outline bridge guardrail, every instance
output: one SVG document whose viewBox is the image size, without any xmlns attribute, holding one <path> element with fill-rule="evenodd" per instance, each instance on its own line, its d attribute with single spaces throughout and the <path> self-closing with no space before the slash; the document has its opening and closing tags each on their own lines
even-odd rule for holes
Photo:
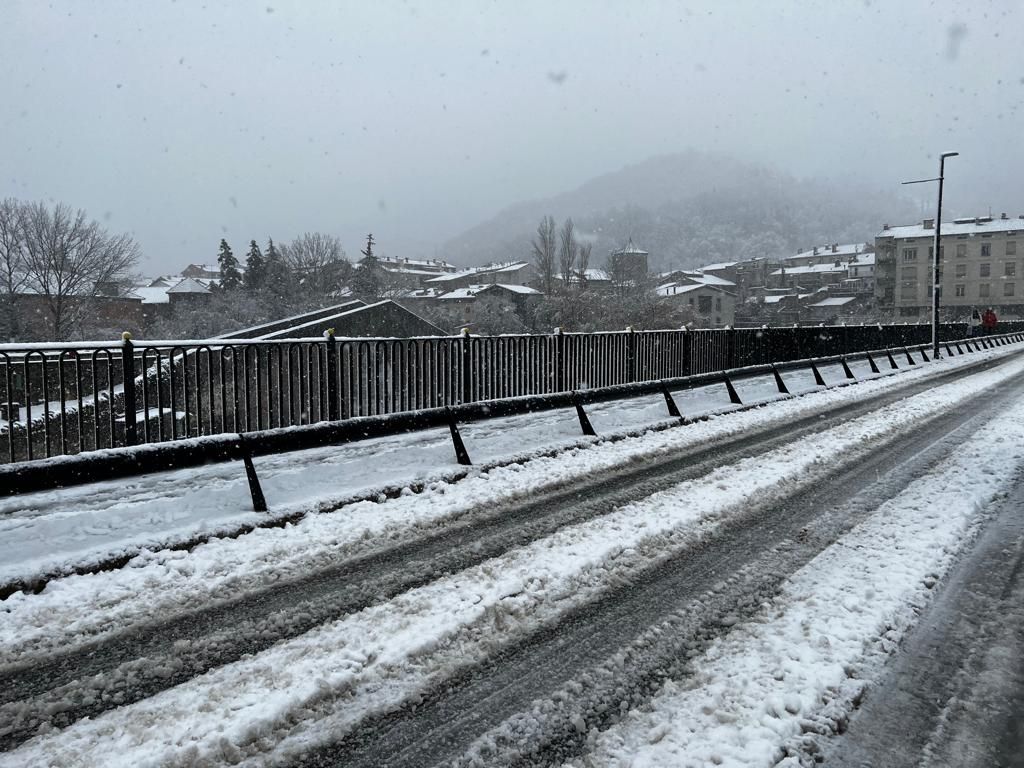
<svg viewBox="0 0 1024 768">
<path fill-rule="evenodd" d="M 930 339 L 930 325 L 863 325 L 709 330 L 633 331 L 594 334 L 558 333 L 537 335 L 429 337 L 405 339 L 322 338 L 276 341 L 242 339 L 135 341 L 127 337 L 120 343 L 0 344 L 0 462 L 17 462 L 123 446 L 172 441 L 218 434 L 243 434 L 276 428 L 461 405 L 488 400 L 559 393 L 688 376 L 711 371 L 925 343 Z M 942 325 L 939 340 L 954 339 L 965 331 L 963 323 Z M 1010 332 L 1024 330 L 1022 322 L 1002 324 Z"/>
<path fill-rule="evenodd" d="M 841 363 L 847 379 L 855 378 L 847 362 L 866 358 L 874 372 L 881 372 L 880 364 L 897 371 L 901 355 L 909 365 L 917 365 L 912 353 L 920 354 L 922 363 L 928 361 L 929 342 L 914 345 L 740 367 L 718 371 L 587 389 L 484 401 L 252 432 L 215 435 L 130 447 L 122 447 L 32 462 L 21 462 L 0 467 L 0 495 L 9 496 L 240 459 L 245 465 L 254 511 L 266 511 L 267 506 L 253 461 L 254 457 L 358 441 L 433 428 L 449 427 L 458 463 L 471 464 L 457 424 L 563 408 L 575 408 L 584 434 L 595 435 L 583 406 L 651 394 L 663 394 L 669 416 L 682 419 L 671 393 L 676 390 L 724 382 L 733 403 L 741 403 L 733 381 L 773 373 L 780 393 L 789 393 L 779 371 L 810 368 L 818 385 L 826 386 L 818 366 Z M 942 345 L 950 356 L 981 348 L 1024 341 L 1023 332 L 945 341 Z"/>
</svg>

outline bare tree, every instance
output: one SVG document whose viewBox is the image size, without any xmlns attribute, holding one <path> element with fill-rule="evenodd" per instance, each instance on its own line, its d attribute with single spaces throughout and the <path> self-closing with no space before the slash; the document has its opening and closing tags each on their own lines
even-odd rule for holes
<svg viewBox="0 0 1024 768">
<path fill-rule="evenodd" d="M 23 289 L 27 280 L 26 265 L 26 250 L 24 220 L 24 205 L 12 197 L 0 201 L 0 337 L 15 341 L 20 335 L 20 314 L 17 309 L 17 296 Z"/>
<path fill-rule="evenodd" d="M 325 295 L 340 289 L 339 278 L 348 274 L 350 267 L 339 239 L 331 235 L 307 232 L 286 245 L 280 246 L 280 253 L 283 260 L 294 273 L 304 292 L 317 295 Z"/>
<path fill-rule="evenodd" d="M 589 269 L 590 258 L 593 246 L 593 242 L 583 242 L 579 247 L 578 267 L 577 272 L 579 276 L 579 288 L 581 292 L 586 289 L 587 273 Z"/>
<path fill-rule="evenodd" d="M 112 284 L 125 275 L 139 260 L 139 248 L 133 238 L 128 234 L 111 235 L 96 222 L 88 220 L 83 210 L 74 211 L 60 202 L 51 210 L 43 203 L 30 203 L 24 209 L 26 288 L 39 296 L 44 310 L 47 337 L 59 341 L 70 336 L 74 327 L 90 314 L 95 298 L 104 286 Z"/>
<path fill-rule="evenodd" d="M 546 216 L 541 221 L 537 229 L 537 237 L 533 239 L 532 244 L 536 272 L 541 290 L 549 297 L 553 292 L 555 273 L 555 263 L 557 243 L 556 238 L 556 224 L 552 216 Z"/>
<path fill-rule="evenodd" d="M 574 235 L 574 225 L 572 219 L 568 218 L 565 222 L 559 234 L 559 267 L 564 287 L 567 291 L 571 284 L 579 248 Z"/>
</svg>

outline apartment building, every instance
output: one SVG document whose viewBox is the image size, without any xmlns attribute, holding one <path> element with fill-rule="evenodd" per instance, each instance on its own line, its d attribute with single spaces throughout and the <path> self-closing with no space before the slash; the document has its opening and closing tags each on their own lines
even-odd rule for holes
<svg viewBox="0 0 1024 768">
<path fill-rule="evenodd" d="M 965 318 L 973 307 L 993 307 L 1001 318 L 1018 318 L 1024 316 L 1024 281 L 1022 275 L 1024 252 L 1024 216 L 1012 218 L 1003 213 L 1000 217 L 985 216 L 955 219 L 950 223 L 943 222 L 940 245 L 941 302 L 943 319 L 955 320 Z M 921 224 L 885 227 L 876 237 L 875 294 L 881 312 L 885 315 L 906 319 L 929 315 L 932 299 L 932 261 L 935 230 L 934 219 L 924 219 Z"/>
</svg>

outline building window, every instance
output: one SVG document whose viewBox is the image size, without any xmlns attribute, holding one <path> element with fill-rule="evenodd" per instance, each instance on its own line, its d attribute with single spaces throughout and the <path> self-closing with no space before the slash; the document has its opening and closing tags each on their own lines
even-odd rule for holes
<svg viewBox="0 0 1024 768">
<path fill-rule="evenodd" d="M 990 263 L 981 263 L 979 266 L 979 277 L 989 277 L 991 273 L 991 267 Z"/>
<path fill-rule="evenodd" d="M 722 311 L 722 302 L 721 298 L 716 298 L 715 303 L 715 309 L 718 313 Z"/>
<path fill-rule="evenodd" d="M 990 293 L 990 285 L 987 283 L 980 283 L 979 286 L 979 297 L 985 298 L 989 297 Z"/>
<path fill-rule="evenodd" d="M 967 253 L 967 245 L 964 243 L 957 244 L 956 256 L 960 258 L 966 257 Z"/>
<path fill-rule="evenodd" d="M 963 297 L 966 295 L 965 288 L 965 284 L 955 284 L 955 297 Z"/>
<path fill-rule="evenodd" d="M 708 296 L 698 296 L 698 312 L 704 316 L 710 315 L 712 310 L 712 297 Z"/>
<path fill-rule="evenodd" d="M 906 262 L 912 261 L 916 261 L 917 257 L 917 248 L 903 248 L 903 261 Z"/>
<path fill-rule="evenodd" d="M 1011 256 L 1016 255 L 1017 251 L 1015 241 L 1006 241 L 1006 255 Z"/>
<path fill-rule="evenodd" d="M 991 253 L 991 243 L 983 243 L 981 246 L 981 257 L 990 257 Z"/>
<path fill-rule="evenodd" d="M 1011 282 L 1007 282 L 1003 284 L 1004 290 L 1003 295 L 1007 297 L 1014 296 L 1015 283 Z"/>
<path fill-rule="evenodd" d="M 964 278 L 967 274 L 967 264 L 957 264 L 955 268 L 955 276 L 959 278 Z"/>
<path fill-rule="evenodd" d="M 902 280 L 917 280 L 917 271 L 916 267 L 902 267 Z"/>
<path fill-rule="evenodd" d="M 928 251 L 928 255 L 930 262 L 933 258 L 934 252 L 934 246 L 929 246 Z M 940 245 L 939 250 L 939 256 L 941 260 L 944 256 L 944 246 Z"/>
<path fill-rule="evenodd" d="M 689 306 L 694 306 L 694 300 L 691 296 L 688 300 Z"/>
<path fill-rule="evenodd" d="M 1016 273 L 1016 262 L 1006 262 L 1004 266 L 1004 275 L 1007 277 L 1014 277 Z"/>
</svg>

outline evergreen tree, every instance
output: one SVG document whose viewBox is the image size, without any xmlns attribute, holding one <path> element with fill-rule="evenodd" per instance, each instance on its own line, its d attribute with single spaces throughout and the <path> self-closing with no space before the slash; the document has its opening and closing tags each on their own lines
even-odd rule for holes
<svg viewBox="0 0 1024 768">
<path fill-rule="evenodd" d="M 237 259 L 234 256 L 230 247 L 224 238 L 220 243 L 220 249 L 217 261 L 219 266 L 220 274 L 220 289 L 225 292 L 237 290 L 242 285 L 242 277 Z"/>
<path fill-rule="evenodd" d="M 379 261 L 373 252 L 374 239 L 372 233 L 368 235 L 366 248 L 361 251 L 363 258 L 359 261 L 358 268 L 352 278 L 352 290 L 357 297 L 378 298 L 383 294 L 385 281 L 382 268 Z"/>
<path fill-rule="evenodd" d="M 246 261 L 246 270 L 243 279 L 245 288 L 250 292 L 258 290 L 263 287 L 266 279 L 266 264 L 259 247 L 254 239 L 250 244 L 250 249 Z"/>
<path fill-rule="evenodd" d="M 262 287 L 278 299 L 285 299 L 289 294 L 293 281 L 291 272 L 281 257 L 271 237 L 268 241 L 267 251 L 264 260 L 264 274 Z"/>
</svg>

